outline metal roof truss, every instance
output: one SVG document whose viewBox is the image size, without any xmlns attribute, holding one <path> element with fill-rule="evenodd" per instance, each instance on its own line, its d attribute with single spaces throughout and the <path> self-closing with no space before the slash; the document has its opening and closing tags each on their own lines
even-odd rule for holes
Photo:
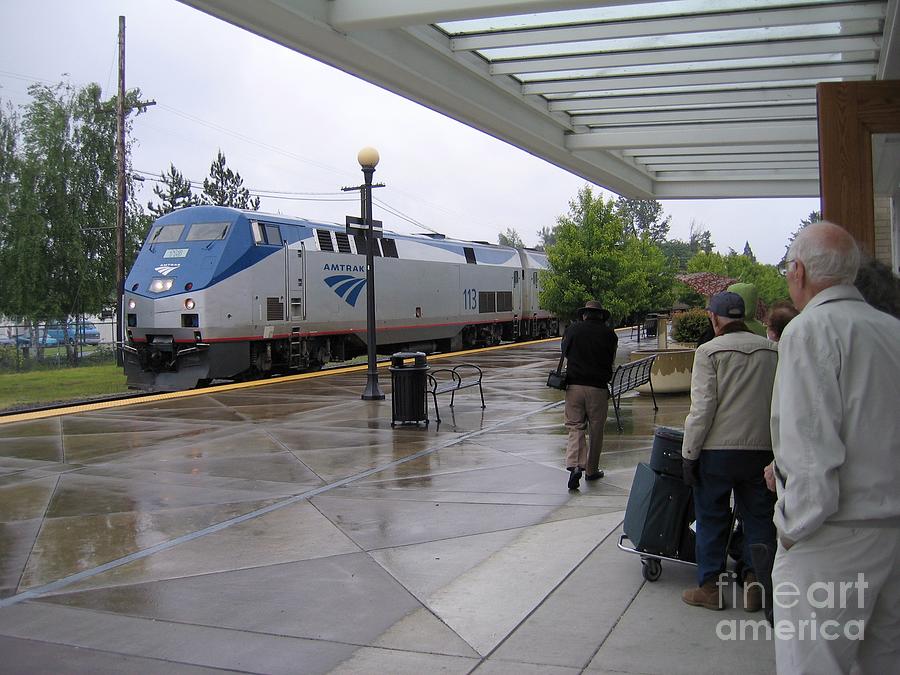
<svg viewBox="0 0 900 675">
<path fill-rule="evenodd" d="M 815 84 L 823 81 L 898 79 L 897 0 L 671 0 L 667 1 L 451 0 L 226 0 L 182 0 L 198 8 L 382 86 L 504 140 L 620 194 L 646 199 L 819 195 Z"/>
</svg>

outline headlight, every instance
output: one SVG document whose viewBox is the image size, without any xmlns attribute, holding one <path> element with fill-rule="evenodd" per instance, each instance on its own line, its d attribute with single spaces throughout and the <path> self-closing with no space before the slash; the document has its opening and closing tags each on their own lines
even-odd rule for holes
<svg viewBox="0 0 900 675">
<path fill-rule="evenodd" d="M 174 283 L 174 278 L 155 278 L 150 285 L 150 292 L 159 293 L 167 291 L 171 289 Z"/>
<path fill-rule="evenodd" d="M 129 299 L 128 302 L 128 308 L 132 310 L 136 309 L 136 301 L 133 299 Z"/>
<path fill-rule="evenodd" d="M 184 301 L 184 305 L 185 309 L 189 310 L 193 310 L 195 307 L 195 303 L 193 299 L 189 298 Z"/>
</svg>

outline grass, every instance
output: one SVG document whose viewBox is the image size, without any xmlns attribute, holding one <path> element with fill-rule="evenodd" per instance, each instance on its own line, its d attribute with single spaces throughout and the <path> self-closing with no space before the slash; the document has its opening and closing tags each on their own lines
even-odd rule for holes
<svg viewBox="0 0 900 675">
<path fill-rule="evenodd" d="M 106 364 L 16 373 L 0 374 L 0 410 L 83 399 L 128 392 L 123 369 L 114 364 Z"/>
</svg>

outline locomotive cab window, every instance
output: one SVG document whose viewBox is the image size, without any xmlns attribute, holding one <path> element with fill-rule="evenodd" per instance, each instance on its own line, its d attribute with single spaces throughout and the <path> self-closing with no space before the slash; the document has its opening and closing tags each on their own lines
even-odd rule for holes
<svg viewBox="0 0 900 675">
<path fill-rule="evenodd" d="M 225 222 L 220 222 L 216 223 L 196 223 L 191 225 L 186 237 L 186 241 L 211 241 L 224 239 L 228 231 L 229 223 Z"/>
<path fill-rule="evenodd" d="M 158 225 L 153 228 L 148 238 L 148 242 L 151 246 L 156 243 L 169 242 L 174 242 L 179 240 L 184 229 L 184 225 L 178 224 L 172 224 L 170 225 Z"/>
<path fill-rule="evenodd" d="M 474 248 L 470 247 L 464 247 L 464 252 L 467 264 L 477 264 Z"/>
<path fill-rule="evenodd" d="M 283 240 L 278 225 L 259 223 L 252 223 L 252 229 L 254 241 L 257 245 L 283 246 Z"/>
</svg>

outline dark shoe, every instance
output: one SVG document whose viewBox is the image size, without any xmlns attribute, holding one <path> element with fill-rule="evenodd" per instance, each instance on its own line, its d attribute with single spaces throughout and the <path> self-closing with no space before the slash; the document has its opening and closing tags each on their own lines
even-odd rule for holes
<svg viewBox="0 0 900 675">
<path fill-rule="evenodd" d="M 575 469 L 570 469 L 570 477 L 568 481 L 568 489 L 575 490 L 579 488 L 580 481 L 582 476 L 582 468 L 577 468 Z"/>
<path fill-rule="evenodd" d="M 751 571 L 746 574 L 744 581 L 743 597 L 744 601 L 744 610 L 747 612 L 756 612 L 763 608 L 763 585 L 758 581 L 755 573 Z"/>
<path fill-rule="evenodd" d="M 719 610 L 724 609 L 724 600 L 715 578 L 705 582 L 702 586 L 688 589 L 683 591 L 682 598 L 685 603 L 694 606 L 698 606 L 713 610 Z"/>
<path fill-rule="evenodd" d="M 585 478 L 588 481 L 594 481 L 603 478 L 605 474 L 603 470 L 599 469 L 596 473 L 586 475 Z"/>
</svg>

